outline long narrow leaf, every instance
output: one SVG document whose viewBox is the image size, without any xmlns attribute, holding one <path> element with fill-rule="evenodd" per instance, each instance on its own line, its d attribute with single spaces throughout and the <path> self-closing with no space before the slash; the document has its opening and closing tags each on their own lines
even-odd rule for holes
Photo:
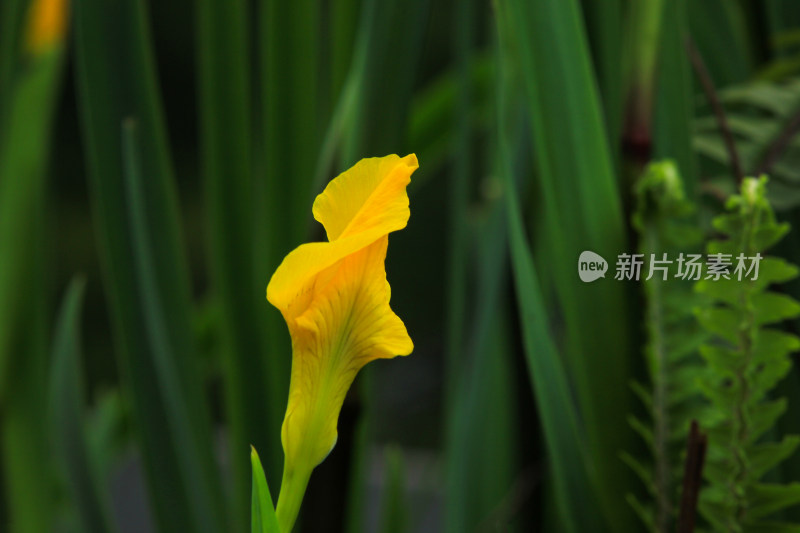
<svg viewBox="0 0 800 533">
<path fill-rule="evenodd" d="M 570 387 L 568 375 L 550 331 L 550 324 L 532 255 L 525 238 L 523 221 L 516 193 L 510 138 L 507 132 L 507 100 L 510 94 L 509 84 L 512 78 L 508 63 L 504 61 L 501 65 L 498 92 L 498 168 L 506 188 L 506 207 L 508 242 L 528 371 L 536 399 L 548 454 L 551 477 L 560 531 L 570 532 L 603 530 L 597 508 L 590 503 L 595 481 L 585 448 L 583 434 L 579 425 L 579 416 Z M 509 14 L 502 9 L 499 14 L 501 27 L 509 21 L 503 19 Z M 508 44 L 504 33 L 500 33 L 501 43 Z"/>
<path fill-rule="evenodd" d="M 352 83 L 353 99 L 347 122 L 344 127 L 336 166 L 328 177 L 333 177 L 339 171 L 351 165 L 362 157 L 403 152 L 407 112 L 412 98 L 416 69 L 422 49 L 424 24 L 397 24 L 399 20 L 423 20 L 428 8 L 428 0 L 420 0 L 416 2 L 365 0 L 361 3 L 358 33 L 353 52 L 353 63 L 348 81 Z M 367 368 L 358 375 L 359 387 L 365 406 L 357 426 L 358 436 L 353 454 L 349 494 L 363 494 L 366 483 L 368 452 L 375 435 L 374 405 L 375 389 L 372 377 L 375 369 Z M 365 514 L 363 496 L 350 501 L 346 518 L 348 531 L 361 531 L 361 521 Z M 325 183 L 316 183 L 317 191 Z M 397 47 L 399 41 L 404 45 Z"/>
<path fill-rule="evenodd" d="M 725 86 L 748 79 L 754 67 L 752 50 L 748 41 L 746 16 L 743 9 L 744 2 L 730 2 L 726 0 L 707 0 L 702 2 L 688 2 L 689 29 L 712 77 L 716 86 Z"/>
<path fill-rule="evenodd" d="M 611 259 L 624 250 L 626 240 L 620 200 L 587 47 L 576 0 L 566 0 L 558 2 L 509 0 L 498 4 L 500 33 L 510 42 L 506 50 L 523 81 L 533 137 L 533 152 L 544 225 L 545 246 L 540 249 L 539 260 L 547 263 L 565 328 L 565 341 L 569 375 L 574 384 L 586 430 L 590 453 L 605 488 L 597 497 L 602 501 L 601 507 L 608 517 L 613 517 L 618 528 L 624 529 L 631 516 L 621 496 L 629 489 L 631 477 L 619 472 L 617 454 L 630 436 L 620 412 L 628 412 L 630 399 L 627 389 L 631 337 L 628 328 L 625 284 L 609 282 L 582 284 L 574 273 L 581 251 L 589 250 Z M 586 311 L 603 309 L 601 313 Z"/>
<path fill-rule="evenodd" d="M 309 207 L 315 193 L 312 189 L 316 159 L 321 139 L 319 108 L 322 91 L 319 76 L 320 27 L 320 4 L 311 0 L 289 3 L 276 0 L 259 0 L 258 38 L 259 64 L 261 68 L 260 85 L 261 123 L 260 136 L 263 173 L 256 181 L 256 272 L 262 282 L 262 297 L 268 279 L 286 254 L 306 239 L 310 226 Z M 263 325 L 270 413 L 265 430 L 273 439 L 262 452 L 272 486 L 279 486 L 282 461 L 279 435 L 288 393 L 291 355 L 291 347 L 284 322 L 279 312 L 262 300 L 266 314 Z"/>
<path fill-rule="evenodd" d="M 82 396 L 84 387 L 80 362 L 81 353 L 80 340 L 80 316 L 85 284 L 84 279 L 73 279 L 68 288 L 61 306 L 53 346 L 53 358 L 50 374 L 50 408 L 56 446 L 55 451 L 61 462 L 70 495 L 78 512 L 83 530 L 87 533 L 110 533 L 115 531 L 110 518 L 107 491 L 103 488 L 88 444 Z"/>
<path fill-rule="evenodd" d="M 511 367 L 511 351 L 507 342 L 506 313 L 499 311 L 507 275 L 508 257 L 506 253 L 506 220 L 504 205 L 498 201 L 491 208 L 488 217 L 473 234 L 478 236 L 475 243 L 479 258 L 475 288 L 474 316 L 469 316 L 462 340 L 463 349 L 458 362 L 459 368 L 449 368 L 453 384 L 447 413 L 445 530 L 454 533 L 473 530 L 488 522 L 512 488 L 518 465 L 514 450 L 518 435 L 514 422 L 516 390 Z M 503 522 L 509 517 L 496 517 Z"/>
<path fill-rule="evenodd" d="M 691 70 L 684 47 L 684 43 L 688 33 L 685 0 L 666 2 L 661 34 L 661 46 L 658 70 L 658 80 L 655 97 L 654 138 L 654 157 L 659 158 L 670 158 L 675 160 L 684 179 L 685 187 L 691 198 L 694 194 L 699 181 L 696 155 L 692 149 L 692 121 L 694 117 L 694 95 Z"/>
<path fill-rule="evenodd" d="M 35 533 L 52 530 L 53 506 L 53 473 L 47 446 L 46 401 L 41 392 L 47 386 L 47 296 L 46 231 L 45 173 L 55 104 L 60 86 L 63 58 L 62 36 L 56 34 L 45 50 L 32 51 L 15 41 L 21 32 L 14 31 L 9 43 L 2 34 L 3 45 L 12 47 L 3 60 L 26 65 L 24 69 L 7 68 L 0 76 L 13 76 L 3 89 L 0 116 L 0 259 L 0 404 L 2 412 L 0 431 L 5 492 L 8 496 L 9 530 L 13 533 Z M 18 21 L 6 21 L 1 31 L 10 30 Z M 12 16 L 13 9 L 2 16 Z"/>
<path fill-rule="evenodd" d="M 144 348 L 151 357 L 157 383 L 163 394 L 163 408 L 168 415 L 170 436 L 178 445 L 171 460 L 175 463 L 181 475 L 193 515 L 195 530 L 216 532 L 223 522 L 218 491 L 207 429 L 197 425 L 198 419 L 194 413 L 203 403 L 194 404 L 188 399 L 180 373 L 185 370 L 176 365 L 180 339 L 171 328 L 175 326 L 167 317 L 169 295 L 159 285 L 154 229 L 148 217 L 153 213 L 153 208 L 146 198 L 135 122 L 128 120 L 123 126 L 123 145 L 124 183 L 134 271 L 134 285 L 140 298 L 137 304 L 141 319 Z"/>
<path fill-rule="evenodd" d="M 274 506 L 261 462 L 254 446 L 251 450 L 252 490 L 251 513 L 251 533 L 280 533 L 280 529 L 278 524 Z"/>
<path fill-rule="evenodd" d="M 554 342 L 548 330 L 548 321 L 532 257 L 524 236 L 521 215 L 513 194 L 508 194 L 508 211 L 511 255 L 528 369 L 536 396 L 553 474 L 553 483 L 556 489 L 556 500 L 562 520 L 561 525 L 564 531 L 588 531 L 600 527 L 596 517 L 590 516 L 591 508 L 586 505 L 587 492 L 593 488 L 590 483 L 591 477 L 587 472 L 590 467 L 582 444 L 583 440 L 578 424 L 578 417 L 572 397 L 567 376 Z M 573 509 L 582 509 L 581 513 L 575 513 Z"/>
<path fill-rule="evenodd" d="M 224 504 L 213 454 L 208 412 L 196 370 L 190 326 L 188 275 L 177 218 L 174 180 L 158 93 L 144 1 L 130 0 L 110 3 L 100 0 L 78 0 L 75 4 L 77 75 L 91 194 L 119 364 L 126 392 L 129 396 L 148 482 L 150 500 L 160 531 L 168 532 L 220 531 L 225 529 Z M 124 158 L 119 131 L 124 117 L 134 116 L 138 125 L 136 139 L 132 127 L 127 127 L 127 151 Z"/>
<path fill-rule="evenodd" d="M 387 480 L 382 500 L 380 533 L 405 533 L 408 529 L 408 509 L 405 497 L 405 465 L 401 448 L 390 447 L 385 451 L 386 471 Z"/>
<path fill-rule="evenodd" d="M 243 522 L 246 516 L 250 471 L 246 453 L 249 442 L 268 453 L 272 467 L 278 464 L 280 449 L 274 436 L 268 433 L 277 423 L 269 418 L 277 409 L 270 410 L 270 402 L 283 406 L 284 398 L 271 398 L 267 384 L 261 326 L 264 322 L 263 277 L 255 275 L 253 171 L 248 63 L 248 22 L 245 1 L 199 0 L 198 38 L 201 102 L 203 171 L 210 243 L 210 258 L 212 281 L 220 303 L 222 324 L 222 357 L 225 382 L 225 393 L 230 431 L 230 461 L 233 466 L 235 518 Z"/>
<path fill-rule="evenodd" d="M 19 40 L 23 9 L 26 3 L 22 0 L 6 0 L 0 6 L 0 123 L 4 120 L 7 110 L 14 72 L 19 62 Z M 0 132 L 0 139 L 3 133 Z"/>
<path fill-rule="evenodd" d="M 623 111 L 623 102 L 621 57 L 623 48 L 623 3 L 619 0 L 582 0 L 585 21 L 603 106 L 606 126 L 614 160 L 618 165 Z"/>
</svg>

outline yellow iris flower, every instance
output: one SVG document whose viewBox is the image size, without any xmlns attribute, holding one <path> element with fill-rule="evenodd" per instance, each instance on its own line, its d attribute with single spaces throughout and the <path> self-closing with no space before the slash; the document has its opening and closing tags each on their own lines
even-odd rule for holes
<svg viewBox="0 0 800 533">
<path fill-rule="evenodd" d="M 411 175 L 418 167 L 416 155 L 401 158 L 396 155 L 362 160 L 330 182 L 314 202 L 313 215 L 325 228 L 329 241 L 303 244 L 287 255 L 272 277 L 267 288 L 267 300 L 281 311 L 292 338 L 292 365 L 289 398 L 281 435 L 285 458 L 283 478 L 277 509 L 278 520 L 283 533 L 288 533 L 293 526 L 312 470 L 323 461 L 336 443 L 338 417 L 346 394 L 358 371 L 371 360 L 411 354 L 413 344 L 402 321 L 390 308 L 390 290 L 384 266 L 389 233 L 405 227 L 410 215 L 407 188 Z"/>
</svg>

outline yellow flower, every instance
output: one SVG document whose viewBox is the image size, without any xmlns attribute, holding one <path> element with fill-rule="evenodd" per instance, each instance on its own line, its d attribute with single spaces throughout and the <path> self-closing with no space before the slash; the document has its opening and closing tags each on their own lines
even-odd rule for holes
<svg viewBox="0 0 800 533">
<path fill-rule="evenodd" d="M 48 51 L 62 42 L 67 26 L 68 0 L 34 0 L 30 9 L 26 37 L 26 48 L 31 54 L 38 55 Z"/>
<path fill-rule="evenodd" d="M 286 533 L 292 529 L 311 472 L 331 451 L 337 440 L 337 420 L 346 394 L 358 371 L 371 360 L 410 354 L 414 347 L 403 323 L 390 307 L 390 290 L 384 266 L 389 233 L 405 228 L 410 214 L 406 187 L 418 163 L 414 154 L 401 158 L 395 155 L 362 160 L 332 181 L 313 203 L 313 215 L 326 229 L 328 241 L 303 244 L 289 254 L 275 272 L 267 288 L 267 300 L 281 311 L 291 335 L 293 352 L 289 399 L 281 434 L 285 457 L 283 480 L 277 510 L 281 530 Z"/>
</svg>

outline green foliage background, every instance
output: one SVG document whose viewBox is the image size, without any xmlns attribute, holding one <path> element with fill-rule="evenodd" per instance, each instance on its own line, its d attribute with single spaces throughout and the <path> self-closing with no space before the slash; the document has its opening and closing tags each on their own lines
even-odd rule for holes
<svg viewBox="0 0 800 533">
<path fill-rule="evenodd" d="M 360 376 L 343 409 L 338 446 L 312 477 L 298 531 L 638 531 L 636 514 L 650 497 L 627 463 L 649 460 L 629 420 L 647 424 L 651 414 L 635 398 L 631 382 L 650 387 L 651 371 L 653 288 L 606 279 L 583 285 L 574 272 L 579 252 L 590 249 L 606 257 L 680 243 L 647 241 L 632 223 L 636 184 L 650 159 L 676 161 L 700 236 L 712 236 L 711 220 L 738 186 L 729 144 L 736 146 L 742 174 L 770 173 L 768 195 L 779 220 L 795 228 L 770 252 L 790 263 L 800 263 L 800 140 L 800 4 L 792 0 L 635 1 L 631 0 L 347 0 L 278 2 L 274 0 L 71 0 L 69 32 L 61 46 L 34 58 L 22 47 L 31 0 L 0 2 L 0 478 L 0 532 L 82 531 L 240 532 L 251 526 L 250 508 L 277 496 L 282 462 L 279 429 L 286 403 L 291 347 L 282 318 L 263 298 L 267 280 L 284 255 L 300 243 L 324 237 L 311 216 L 311 202 L 327 181 L 362 157 L 415 152 L 421 161 L 410 187 L 412 217 L 407 229 L 393 236 L 387 263 L 393 307 L 406 323 L 417 348 L 410 358 L 374 363 Z M 786 413 L 769 429 L 771 442 L 800 432 L 800 369 L 791 367 L 771 395 L 786 398 Z M 728 124 L 728 144 L 688 52 L 687 40 L 702 60 Z M 769 482 L 800 482 L 800 457 L 793 455 L 776 467 Z M 251 479 L 251 462 L 263 465 L 267 479 Z M 680 438 L 671 443 L 678 470 L 682 459 Z M 799 280 L 780 289 L 800 299 Z M 798 509 L 787 509 L 779 518 L 800 522 Z M 800 325 L 794 318 L 780 326 L 792 332 Z M 686 295 L 680 319 L 696 296 Z"/>
</svg>

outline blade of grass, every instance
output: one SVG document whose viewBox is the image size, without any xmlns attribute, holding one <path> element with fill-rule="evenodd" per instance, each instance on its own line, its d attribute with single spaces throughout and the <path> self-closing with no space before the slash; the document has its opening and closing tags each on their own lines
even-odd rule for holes
<svg viewBox="0 0 800 533">
<path fill-rule="evenodd" d="M 9 533 L 38 533 L 42 531 L 51 531 L 54 526 L 55 502 L 52 496 L 55 488 L 55 481 L 48 440 L 45 397 L 41 392 L 46 388 L 47 378 L 46 372 L 47 338 L 46 295 L 43 287 L 39 284 L 45 275 L 44 228 L 35 221 L 26 221 L 29 226 L 26 232 L 31 239 L 27 242 L 28 254 L 37 256 L 26 276 L 19 279 L 20 287 L 28 287 L 25 300 L 15 308 L 15 321 L 18 325 L 9 348 L 15 357 L 8 367 L 13 378 L 6 385 L 4 391 L 2 427 L 0 425 L 0 443 L 2 447 L 4 490 Z"/>
<path fill-rule="evenodd" d="M 352 81 L 352 108 L 348 110 L 349 119 L 343 125 L 337 162 L 329 177 L 350 166 L 362 157 L 402 152 L 402 142 L 405 138 L 406 115 L 413 95 L 413 85 L 424 33 L 424 24 L 397 24 L 398 20 L 424 20 L 428 5 L 427 0 L 416 0 L 412 2 L 365 0 L 361 5 L 358 35 L 353 52 L 353 61 L 348 82 Z M 359 374 L 358 385 L 364 404 L 357 426 L 356 444 L 353 449 L 346 525 L 347 531 L 362 531 L 365 498 L 357 496 L 365 493 L 368 454 L 374 437 L 373 380 L 373 368 L 368 367 Z M 317 190 L 326 184 L 315 183 Z M 397 42 L 402 42 L 404 46 L 397 48 Z M 341 96 L 346 96 L 346 87 Z"/>
<path fill-rule="evenodd" d="M 408 127 L 408 139 L 406 143 L 418 156 L 419 160 L 425 162 L 426 176 L 434 176 L 440 174 L 447 163 L 451 161 L 454 143 L 461 144 L 458 140 L 463 136 L 471 137 L 481 132 L 486 131 L 491 121 L 491 97 L 490 92 L 494 62 L 494 58 L 485 51 L 472 50 L 470 54 L 468 79 L 464 79 L 460 64 L 446 71 L 417 91 L 411 106 Z M 470 83 L 470 109 L 462 110 L 461 95 L 464 83 Z M 411 192 L 419 190 L 427 181 L 417 179 L 410 184 Z"/>
<path fill-rule="evenodd" d="M 46 405 L 41 391 L 46 389 L 48 276 L 45 246 L 45 230 L 47 223 L 45 167 L 48 157 L 55 102 L 60 88 L 63 58 L 63 45 L 56 41 L 48 50 L 37 53 L 26 53 L 25 64 L 9 86 L 7 115 L 0 118 L 0 278 L 0 394 L 3 473 L 11 533 L 35 533 L 52 530 L 53 505 L 53 473 L 47 446 Z"/>
<path fill-rule="evenodd" d="M 365 9 L 359 29 L 349 69 L 328 125 L 317 161 L 312 187 L 313 192 L 322 190 L 330 177 L 336 174 L 335 163 L 347 135 L 352 129 L 362 96 L 366 71 L 368 45 L 372 30 L 372 24 L 373 18 L 371 10 Z"/>
<path fill-rule="evenodd" d="M 381 525 L 379 531 L 383 533 L 403 533 L 408 531 L 408 509 L 405 497 L 405 485 L 404 464 L 402 449 L 398 447 L 388 447 L 385 452 L 386 472 L 387 482 L 386 480 L 381 510 Z"/>
<path fill-rule="evenodd" d="M 76 278 L 70 283 L 61 305 L 53 345 L 52 365 L 50 371 L 50 409 L 56 455 L 59 457 L 65 480 L 81 521 L 81 530 L 90 533 L 109 533 L 116 530 L 112 525 L 106 491 L 102 486 L 88 443 L 82 398 L 84 387 L 80 362 L 81 353 L 80 340 L 80 316 L 84 292 L 85 280 Z"/>
<path fill-rule="evenodd" d="M 116 351 L 125 390 L 129 396 L 148 483 L 151 505 L 160 530 L 167 532 L 219 531 L 225 529 L 224 503 L 213 454 L 208 410 L 198 377 L 189 322 L 189 282 L 177 216 L 174 180 L 158 93 L 145 5 L 141 0 L 127 0 L 111 3 L 100 0 L 78 0 L 75 5 L 77 75 L 79 100 L 89 172 L 89 184 L 116 345 Z M 136 117 L 141 135 L 135 140 L 130 126 L 126 130 L 126 152 L 124 158 L 119 130 L 124 117 Z"/>
<path fill-rule="evenodd" d="M 446 353 L 445 414 L 450 413 L 456 401 L 455 393 L 462 374 L 459 360 L 465 346 L 467 286 L 467 258 L 469 230 L 467 216 L 473 161 L 470 134 L 470 113 L 473 96 L 469 71 L 474 46 L 475 0 L 464 0 L 454 26 L 454 46 L 457 65 L 456 105 L 453 110 L 453 124 L 457 133 L 452 144 L 452 167 L 450 179 L 449 210 L 449 227 L 448 288 Z"/>
<path fill-rule="evenodd" d="M 544 303 L 532 255 L 525 239 L 523 222 L 517 198 L 509 149 L 509 141 L 506 137 L 504 119 L 501 118 L 499 146 L 499 170 L 506 186 L 506 209 L 509 245 L 525 354 L 532 387 L 536 398 L 548 456 L 549 477 L 554 488 L 554 498 L 559 518 L 559 530 L 568 532 L 605 530 L 594 506 L 590 503 L 596 490 L 594 473 L 583 444 L 585 440 L 579 424 L 579 418 L 567 374 L 549 328 L 550 321 Z M 578 514 L 574 509 L 582 509 Z"/>
<path fill-rule="evenodd" d="M 792 0 L 770 0 L 764 3 L 764 8 L 766 12 L 766 17 L 772 37 L 771 41 L 774 48 L 779 49 L 776 34 L 779 34 L 796 29 L 800 24 L 800 6 Z"/>
<path fill-rule="evenodd" d="M 452 117 L 446 117 L 455 133 L 451 146 L 450 193 L 448 197 L 449 238 L 447 303 L 444 417 L 446 421 L 445 446 L 445 531 L 473 531 L 496 502 L 481 499 L 482 488 L 491 480 L 484 479 L 482 465 L 489 460 L 482 452 L 485 417 L 475 412 L 483 405 L 479 402 L 486 399 L 485 375 L 478 374 L 478 370 L 485 371 L 487 352 L 486 333 L 487 321 L 484 315 L 481 323 L 473 324 L 474 317 L 468 315 L 467 309 L 472 309 L 472 302 L 468 305 L 468 255 L 473 244 L 467 215 L 471 182 L 474 178 L 472 170 L 476 160 L 471 144 L 470 115 L 473 94 L 469 72 L 475 37 L 476 2 L 468 0 L 461 6 L 455 22 L 453 42 L 456 59 L 456 79 L 454 85 Z M 497 294 L 486 300 L 486 282 L 491 283 L 493 279 L 482 276 L 483 299 L 475 301 L 488 309 L 496 305 Z M 482 333 L 476 336 L 481 344 L 473 349 L 473 336 L 467 333 L 479 329 Z M 495 271 L 495 278 L 502 274 Z"/>
<path fill-rule="evenodd" d="M 321 5 L 311 0 L 289 3 L 273 0 L 260 0 L 259 5 L 259 62 L 261 66 L 260 103 L 262 111 L 261 136 L 264 174 L 256 183 L 256 212 L 261 214 L 256 220 L 256 275 L 260 277 L 265 288 L 269 277 L 289 251 L 307 239 L 311 225 L 310 208 L 314 193 L 312 183 L 321 137 L 320 103 L 323 96 L 319 75 L 320 30 L 319 26 Z M 262 300 L 266 314 L 263 325 L 270 414 L 265 433 L 273 438 L 262 451 L 267 468 L 266 473 L 272 487 L 279 487 L 282 461 L 280 431 L 288 395 L 291 355 L 291 347 L 285 324 L 279 312 Z"/>
<path fill-rule="evenodd" d="M 264 110 L 264 135 L 266 164 L 267 208 L 272 226 L 271 241 L 273 269 L 287 253 L 306 238 L 310 224 L 308 215 L 310 203 L 316 193 L 312 188 L 315 158 L 321 138 L 317 103 L 321 97 L 319 81 L 317 53 L 320 48 L 319 33 L 319 4 L 311 0 L 302 0 L 298 3 L 290 4 L 273 0 L 263 0 L 261 26 L 262 36 L 262 91 Z"/>
<path fill-rule="evenodd" d="M 346 501 L 347 505 L 345 520 L 344 531 L 348 533 L 361 533 L 365 531 L 364 522 L 364 501 L 368 496 L 367 479 L 369 471 L 370 429 L 367 417 L 362 416 L 357 420 L 354 432 L 352 457 Z"/>
<path fill-rule="evenodd" d="M 500 62 L 497 93 L 497 168 L 505 187 L 505 212 L 507 219 L 508 242 L 525 357 L 533 391 L 536 399 L 548 456 L 548 462 L 559 528 L 565 532 L 577 531 L 604 530 L 597 506 L 591 505 L 596 489 L 597 478 L 588 454 L 577 408 L 570 385 L 570 379 L 550 330 L 550 319 L 544 303 L 532 254 L 525 238 L 524 225 L 517 197 L 517 187 L 513 161 L 514 147 L 520 145 L 520 137 L 514 142 L 508 121 L 514 78 L 514 66 L 507 53 L 510 43 L 503 29 L 508 27 L 509 12 L 502 6 L 498 6 L 498 34 L 501 54 L 504 59 Z"/>
<path fill-rule="evenodd" d="M 696 195 L 699 180 L 696 154 L 691 145 L 693 132 L 694 106 L 695 102 L 691 68 L 683 48 L 687 31 L 686 4 L 684 0 L 666 2 L 663 22 L 659 62 L 659 80 L 655 95 L 654 138 L 654 157 L 660 159 L 670 158 L 676 161 L 683 177 L 686 190 L 691 198 Z"/>
<path fill-rule="evenodd" d="M 602 101 L 608 137 L 615 165 L 619 168 L 621 130 L 623 113 L 622 72 L 620 58 L 622 54 L 623 12 L 621 0 L 582 0 L 583 12 Z"/>
<path fill-rule="evenodd" d="M 188 334 L 187 324 L 188 310 L 180 308 L 183 303 L 161 285 L 159 259 L 156 255 L 158 236 L 164 233 L 164 226 L 154 226 L 152 218 L 158 204 L 145 188 L 135 122 L 129 118 L 123 125 L 123 181 L 134 274 L 134 287 L 139 297 L 137 304 L 143 326 L 141 332 L 145 353 L 151 357 L 157 385 L 163 394 L 163 408 L 169 420 L 169 436 L 177 445 L 172 458 L 180 472 L 192 514 L 189 518 L 195 521 L 192 530 L 213 532 L 224 526 L 224 522 L 215 465 L 210 450 L 211 446 L 210 432 L 200 422 L 209 423 L 192 413 L 202 410 L 203 400 L 196 380 L 181 382 L 181 377 L 195 377 L 178 365 L 180 350 L 186 350 L 190 343 L 184 335 Z M 167 313 L 174 311 L 187 313 L 168 318 Z M 188 395 L 187 386 L 192 388 L 193 395 Z"/>
<path fill-rule="evenodd" d="M 358 109 L 342 152 L 342 168 L 347 168 L 363 156 L 399 152 L 405 137 L 406 119 L 412 98 L 416 71 L 421 52 L 425 26 L 421 24 L 397 24 L 397 20 L 426 21 L 429 6 L 427 0 L 416 0 L 411 2 L 367 0 L 364 4 L 363 21 L 370 31 L 362 45 L 366 48 L 366 70 Z M 400 49 L 394 45 L 399 42 L 404 43 Z"/>
<path fill-rule="evenodd" d="M 209 259 L 213 286 L 221 305 L 225 395 L 230 431 L 230 462 L 233 466 L 235 518 L 244 524 L 246 517 L 251 468 L 248 463 L 247 448 L 250 443 L 267 452 L 272 468 L 278 468 L 280 457 L 275 437 L 266 432 L 276 426 L 274 402 L 283 405 L 283 399 L 270 396 L 267 384 L 261 326 L 265 309 L 261 284 L 265 272 L 255 273 L 253 172 L 248 61 L 248 20 L 245 1 L 199 0 L 198 5 L 198 56 L 201 97 L 200 113 L 202 121 L 201 148 L 210 241 Z"/>
<path fill-rule="evenodd" d="M 753 74 L 754 65 L 752 51 L 748 42 L 747 23 L 742 2 L 730 2 L 726 0 L 707 0 L 702 2 L 688 2 L 689 31 L 703 58 L 707 59 L 707 66 L 712 78 L 721 87 L 745 81 Z"/>
<path fill-rule="evenodd" d="M 20 31 L 22 19 L 23 9 L 26 4 L 23 0 L 6 0 L 0 4 L 0 124 L 4 124 L 8 109 L 8 104 L 11 100 L 10 95 L 14 73 L 18 64 L 19 54 Z M 3 128 L 0 128 L 0 142 L 2 142 Z"/>
<path fill-rule="evenodd" d="M 361 0 L 337 0 L 329 6 L 332 21 L 331 38 L 332 46 L 330 52 L 331 76 L 331 89 L 330 94 L 335 98 L 340 94 L 344 86 L 346 78 L 351 66 L 359 16 L 359 12 L 362 2 Z"/>
<path fill-rule="evenodd" d="M 484 522 L 502 502 L 512 486 L 517 464 L 515 445 L 517 440 L 514 422 L 515 389 L 511 370 L 509 346 L 504 341 L 503 328 L 505 313 L 497 312 L 502 306 L 502 292 L 506 279 L 507 266 L 505 216 L 503 205 L 496 200 L 486 220 L 475 230 L 478 262 L 477 279 L 475 283 L 475 316 L 469 317 L 465 330 L 458 369 L 448 369 L 452 374 L 449 378 L 454 381 L 447 428 L 445 457 L 446 463 L 445 530 L 450 532 L 471 531 Z"/>
<path fill-rule="evenodd" d="M 501 53 L 508 58 L 510 68 L 517 68 L 525 91 L 533 139 L 534 161 L 538 178 L 537 185 L 542 198 L 547 248 L 542 249 L 540 259 L 547 262 L 565 327 L 565 344 L 570 379 L 577 394 L 592 463 L 596 465 L 604 489 L 596 495 L 601 509 L 621 529 L 625 529 L 632 517 L 622 498 L 632 484 L 630 476 L 618 468 L 617 452 L 625 447 L 630 435 L 620 414 L 629 411 L 630 399 L 626 384 L 629 376 L 631 345 L 626 302 L 628 298 L 624 285 L 617 283 L 580 284 L 574 272 L 579 253 L 588 249 L 612 259 L 625 248 L 625 226 L 593 76 L 591 71 L 585 37 L 575 1 L 550 2 L 539 0 L 528 2 L 511 0 L 497 2 L 499 32 L 507 43 Z M 591 313 L 588 309 L 602 309 L 603 313 Z"/>
<path fill-rule="evenodd" d="M 280 529 L 278 524 L 274 506 L 261 462 L 255 448 L 251 447 L 251 457 L 250 455 L 252 475 L 251 528 L 251 533 L 280 533 Z"/>
<path fill-rule="evenodd" d="M 35 231 L 33 225 L 27 222 L 36 213 L 40 213 L 44 205 L 45 173 L 55 102 L 60 84 L 63 52 L 60 47 L 40 57 L 30 58 L 31 63 L 14 85 L 8 120 L 0 125 L 0 139 L 5 139 L 0 145 L 0 257 L 4 257 L 0 275 L 0 339 L 0 399 L 3 395 L 3 384 L 8 378 L 8 367 L 12 353 L 9 346 L 18 327 L 25 327 L 16 322 L 16 309 L 24 299 L 27 285 L 19 280 L 28 279 L 35 260 L 35 248 L 28 245 L 35 241 L 32 234 L 27 234 L 25 228 Z"/>
</svg>

